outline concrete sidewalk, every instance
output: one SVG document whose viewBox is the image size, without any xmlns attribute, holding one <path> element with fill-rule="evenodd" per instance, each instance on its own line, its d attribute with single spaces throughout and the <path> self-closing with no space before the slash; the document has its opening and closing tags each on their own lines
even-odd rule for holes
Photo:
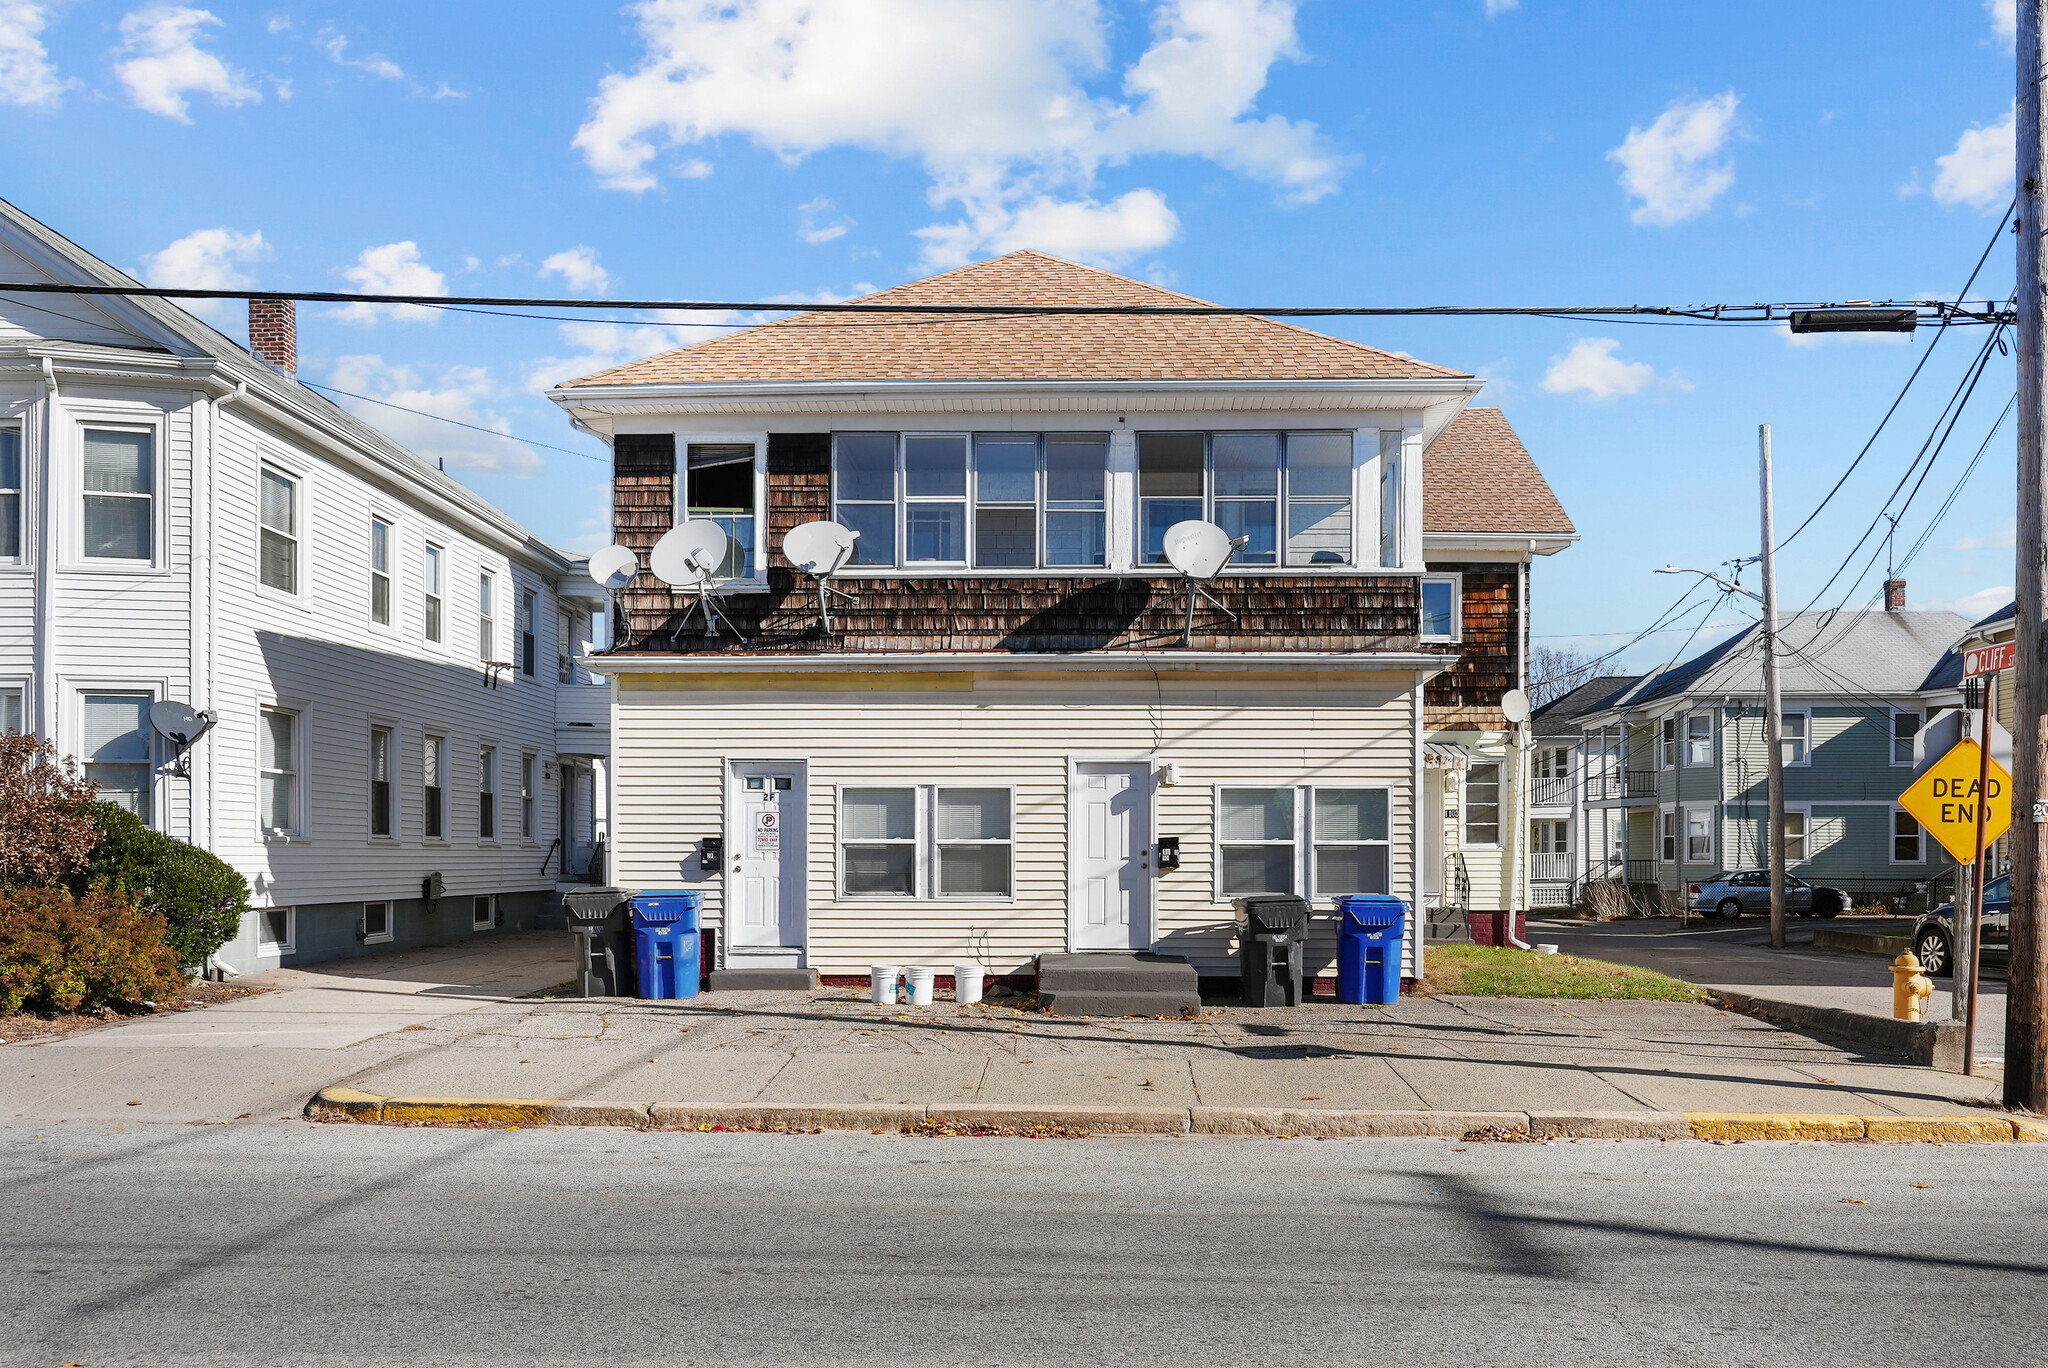
<svg viewBox="0 0 2048 1368">
<path fill-rule="evenodd" d="M 1315 1112 L 1371 1111 L 1410 1116 L 1526 1115 L 1641 1118 L 1711 1112 L 1949 1117 L 1995 1095 L 1991 1082 L 1935 1072 L 1740 1015 L 1693 1004 L 1413 997 L 1385 1009 L 1317 1003 L 1289 1009 L 1211 1009 L 1200 1021 L 1047 1018 L 995 1005 L 877 1008 L 849 989 L 810 993 L 726 993 L 669 1003 L 598 1000 L 525 1001 L 480 1008 L 413 1033 L 426 1048 L 334 1081 L 373 1098 L 551 1099 L 584 1105 L 589 1120 L 637 1113 L 680 1124 L 697 1108 L 876 1109 L 873 1115 L 1062 1108 L 1101 1117 L 1210 1109 Z"/>
<path fill-rule="evenodd" d="M 0 1050 L 0 1118 L 189 1121 L 296 1115 L 308 1093 L 341 1076 L 418 1048 L 415 1027 L 564 982 L 574 973 L 567 938 L 558 931 L 497 936 L 451 945 L 246 976 L 237 982 L 273 988 L 264 994 L 195 1011 L 145 1017 L 53 1039 L 18 1043 Z"/>
<path fill-rule="evenodd" d="M 1563 952 L 1650 968 L 1709 989 L 1723 989 L 1818 1007 L 1838 1008 L 1889 1019 L 1892 1012 L 1892 976 L 1883 957 L 1851 951 L 1813 948 L 1812 937 L 1817 926 L 1850 927 L 1862 918 L 1790 924 L 1786 951 L 1768 947 L 1768 926 L 1752 918 L 1733 925 L 1698 921 L 1681 930 L 1673 919 L 1596 922 L 1532 919 L 1529 938 L 1558 944 Z M 2003 1060 L 2006 999 L 2003 972 L 1990 968 L 1983 977 L 1976 1054 L 1980 1061 Z M 1926 1008 L 1928 1019 L 1947 1021 L 1951 1010 L 1948 978 L 1939 978 Z"/>
</svg>

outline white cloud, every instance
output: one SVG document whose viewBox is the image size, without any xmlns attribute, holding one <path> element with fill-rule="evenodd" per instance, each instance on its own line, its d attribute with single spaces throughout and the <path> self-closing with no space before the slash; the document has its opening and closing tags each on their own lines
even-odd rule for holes
<svg viewBox="0 0 2048 1368">
<path fill-rule="evenodd" d="M 238 233 L 226 227 L 197 230 L 142 258 L 142 279 L 151 286 L 214 289 L 247 288 L 255 283 L 253 278 L 235 269 L 236 265 L 268 259 L 273 253 L 260 232 Z M 178 305 L 195 314 L 211 317 L 221 314 L 224 300 L 181 300 Z"/>
<path fill-rule="evenodd" d="M 364 395 L 401 407 L 391 408 L 338 396 L 337 402 L 428 461 L 445 460 L 451 468 L 528 477 L 539 471 L 544 463 L 531 448 L 515 440 L 504 440 L 436 421 L 437 417 L 509 434 L 510 423 L 488 411 L 487 402 L 497 394 L 485 368 L 457 365 L 444 369 L 437 384 L 424 379 L 407 366 L 386 364 L 378 354 L 339 357 L 329 379 L 334 388 Z"/>
<path fill-rule="evenodd" d="M 314 42 L 337 64 L 358 69 L 381 79 L 402 80 L 405 74 L 402 68 L 381 54 L 373 53 L 359 59 L 349 58 L 346 54 L 348 38 L 332 28 L 324 28 Z"/>
<path fill-rule="evenodd" d="M 1155 0 L 1150 47 L 1120 75 L 1123 100 L 1092 93 L 1084 83 L 1108 72 L 1110 19 L 1101 0 L 846 0 L 828 7 L 811 0 L 644 0 L 635 10 L 647 56 L 634 71 L 605 77 L 574 143 L 603 185 L 640 192 L 659 184 L 653 163 L 663 143 L 680 149 L 737 133 L 793 162 L 829 147 L 845 146 L 918 161 L 930 177 L 933 206 L 959 205 L 961 218 L 921 233 L 935 262 L 1000 249 L 1022 224 L 1068 233 L 1066 247 L 1103 260 L 1151 248 L 1171 216 L 1156 192 L 1103 205 L 1088 197 L 1099 169 L 1149 155 L 1195 156 L 1275 186 L 1283 202 L 1311 202 L 1334 191 L 1343 166 L 1310 124 L 1253 111 L 1275 62 L 1297 58 L 1293 0 Z M 709 163 L 691 157 L 676 172 L 688 178 L 710 174 Z"/>
<path fill-rule="evenodd" d="M 1484 13 L 1486 18 L 1493 19 L 1501 14 L 1517 10 L 1520 5 L 1520 0 L 1483 0 Z"/>
<path fill-rule="evenodd" d="M 1960 596 L 1925 600 L 1913 605 L 1916 611 L 1948 611 L 1956 613 L 1974 622 L 2014 602 L 2015 592 L 2013 586 L 1993 586 Z"/>
<path fill-rule="evenodd" d="M 2008 519 L 2002 528 L 1982 536 L 1967 536 L 1960 538 L 1947 549 L 1953 552 L 1964 553 L 1990 549 L 2003 549 L 2015 547 L 2016 541 L 2016 519 Z"/>
<path fill-rule="evenodd" d="M 580 245 L 548 256 L 540 265 L 539 272 L 540 276 L 561 275 L 572 290 L 580 294 L 604 294 L 610 285 L 610 274 L 598 263 L 596 250 L 586 246 Z"/>
<path fill-rule="evenodd" d="M 997 254 L 1027 247 L 1095 264 L 1113 265 L 1164 246 L 1176 237 L 1180 220 L 1157 191 L 1139 188 L 1103 205 L 1089 198 L 1065 200 L 1042 195 L 1022 204 L 991 203 L 974 210 L 966 219 L 950 224 L 936 224 L 917 230 L 927 263 L 941 267 L 963 264 L 979 253 Z"/>
<path fill-rule="evenodd" d="M 340 273 L 355 286 L 356 292 L 424 296 L 449 294 L 444 275 L 422 262 L 416 243 L 409 240 L 363 249 L 355 264 Z M 384 305 L 359 302 L 336 308 L 333 315 L 342 321 L 368 324 L 383 319 L 398 321 L 429 322 L 437 321 L 441 311 L 426 306 L 413 304 Z"/>
<path fill-rule="evenodd" d="M 47 6 L 26 0 L 0 0 L 0 103 L 27 106 L 55 107 L 71 82 L 59 78 L 38 35 L 50 21 Z"/>
<path fill-rule="evenodd" d="M 1731 89 L 1711 98 L 1674 101 L 1648 128 L 1633 126 L 1622 144 L 1606 155 L 1623 168 L 1619 183 L 1638 204 L 1631 211 L 1631 220 L 1640 225 L 1671 226 L 1703 213 L 1735 182 L 1733 162 L 1716 160 L 1734 132 L 1738 97 Z"/>
<path fill-rule="evenodd" d="M 449 99 L 465 99 L 469 97 L 470 92 L 455 88 L 445 81 L 438 83 L 431 96 L 434 100 Z"/>
<path fill-rule="evenodd" d="M 1936 159 L 1937 172 L 1930 191 L 1936 202 L 1949 205 L 1966 205 L 1982 210 L 2002 209 L 2010 198 L 2015 158 L 2015 115 L 2010 110 L 2002 120 L 1987 126 L 1974 126 L 1960 136 L 1953 151 Z"/>
<path fill-rule="evenodd" d="M 820 196 L 800 206 L 798 210 L 800 218 L 798 232 L 800 239 L 810 245 L 822 245 L 845 235 L 853 224 L 853 220 L 837 211 L 831 199 Z"/>
<path fill-rule="evenodd" d="M 559 383 L 698 342 L 756 324 L 763 319 L 724 310 L 720 312 L 669 312 L 642 314 L 649 324 L 640 326 L 609 322 L 574 322 L 559 325 L 557 331 L 570 353 L 538 358 L 527 367 L 526 389 L 541 392 Z"/>
<path fill-rule="evenodd" d="M 1554 394 L 1583 393 L 1588 399 L 1598 402 L 1639 393 L 1657 380 L 1655 369 L 1649 363 L 1625 361 L 1614 355 L 1619 345 L 1617 338 L 1587 338 L 1578 340 L 1566 354 L 1553 358 L 1541 384 L 1542 390 Z"/>
<path fill-rule="evenodd" d="M 122 40 L 114 70 L 139 109 L 190 124 L 188 94 L 208 95 L 218 104 L 229 107 L 261 100 L 260 91 L 245 73 L 237 71 L 199 45 L 205 29 L 223 22 L 209 11 L 157 3 L 124 15 L 118 27 Z"/>
<path fill-rule="evenodd" d="M 1983 8 L 1990 18 L 1994 35 L 2007 47 L 2012 47 L 2016 40 L 2016 0 L 1984 0 Z"/>
</svg>

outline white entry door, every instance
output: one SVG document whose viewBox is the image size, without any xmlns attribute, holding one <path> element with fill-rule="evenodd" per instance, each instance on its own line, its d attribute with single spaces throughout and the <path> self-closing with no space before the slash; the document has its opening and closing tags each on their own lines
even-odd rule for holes
<svg viewBox="0 0 2048 1368">
<path fill-rule="evenodd" d="M 1076 762 L 1070 806 L 1070 852 L 1075 946 L 1080 950 L 1129 950 L 1150 947 L 1153 889 L 1151 813 L 1151 766 L 1142 762 Z"/>
<path fill-rule="evenodd" d="M 726 826 L 726 895 L 728 944 L 737 947 L 800 947 L 804 944 L 806 821 L 806 772 L 802 762 L 732 762 Z"/>
<path fill-rule="evenodd" d="M 1445 781 L 1443 770 L 1432 768 L 1425 771 L 1424 786 L 1423 847 L 1425 906 L 1442 905 L 1444 867 Z"/>
</svg>

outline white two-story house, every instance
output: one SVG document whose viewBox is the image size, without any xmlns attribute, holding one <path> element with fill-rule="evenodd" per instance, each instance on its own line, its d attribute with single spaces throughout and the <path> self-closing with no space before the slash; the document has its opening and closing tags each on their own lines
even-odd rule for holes
<svg viewBox="0 0 2048 1368">
<path fill-rule="evenodd" d="M 252 303 L 252 353 L 189 314 L 158 299 L 8 294 L 8 280 L 120 285 L 136 282 L 21 212 L 0 202 L 0 726 L 39 732 L 152 827 L 215 852 L 249 879 L 255 910 L 218 960 L 232 969 L 300 963 L 530 926 L 546 917 L 559 883 L 588 872 L 602 819 L 609 691 L 571 663 L 591 646 L 602 595 L 573 564 L 460 484 L 295 380 L 295 319 L 289 301 Z M 150 705 L 167 699 L 212 714 L 215 725 L 183 755 L 150 724 Z"/>
</svg>

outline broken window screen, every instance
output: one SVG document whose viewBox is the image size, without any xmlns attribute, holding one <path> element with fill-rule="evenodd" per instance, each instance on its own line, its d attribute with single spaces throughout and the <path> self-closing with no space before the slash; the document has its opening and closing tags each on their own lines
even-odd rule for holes
<svg viewBox="0 0 2048 1368">
<path fill-rule="evenodd" d="M 687 519 L 713 522 L 724 530 L 728 539 L 727 554 L 715 572 L 715 579 L 745 578 L 752 572 L 755 537 L 755 450 L 753 444 L 690 444 L 687 448 L 685 507 Z"/>
</svg>

